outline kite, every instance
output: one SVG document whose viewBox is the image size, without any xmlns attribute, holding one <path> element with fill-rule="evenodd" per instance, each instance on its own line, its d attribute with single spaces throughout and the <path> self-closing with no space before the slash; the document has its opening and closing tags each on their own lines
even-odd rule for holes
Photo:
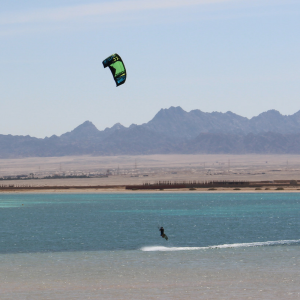
<svg viewBox="0 0 300 300">
<path fill-rule="evenodd" d="M 120 85 L 124 84 L 126 80 L 126 71 L 125 66 L 121 58 L 118 54 L 113 54 L 107 58 L 102 62 L 105 69 L 108 66 L 111 71 L 117 87 Z"/>
</svg>

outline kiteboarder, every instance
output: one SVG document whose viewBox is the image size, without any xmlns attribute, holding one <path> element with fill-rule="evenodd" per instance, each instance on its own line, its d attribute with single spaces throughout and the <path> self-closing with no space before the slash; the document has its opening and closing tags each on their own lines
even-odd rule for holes
<svg viewBox="0 0 300 300">
<path fill-rule="evenodd" d="M 161 237 L 166 239 L 167 241 L 168 239 L 168 238 L 166 234 L 164 232 L 164 228 L 162 227 L 160 227 L 159 230 L 161 233 Z"/>
<path fill-rule="evenodd" d="M 164 235 L 164 228 L 162 227 L 160 227 L 159 230 L 161 233 L 162 238 Z"/>
</svg>

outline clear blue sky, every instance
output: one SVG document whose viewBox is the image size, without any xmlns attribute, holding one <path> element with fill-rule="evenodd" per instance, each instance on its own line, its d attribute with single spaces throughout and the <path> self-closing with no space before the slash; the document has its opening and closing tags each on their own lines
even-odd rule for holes
<svg viewBox="0 0 300 300">
<path fill-rule="evenodd" d="M 16 0 L 0 2 L 0 134 L 27 135 L 42 137 L 61 134 L 71 130 L 88 119 L 101 130 L 118 122 L 126 126 L 132 123 L 141 124 L 147 122 L 162 108 L 180 106 L 186 110 L 199 109 L 205 112 L 218 111 L 222 112 L 231 111 L 249 118 L 269 109 L 279 110 L 283 114 L 292 114 L 300 110 L 300 0 L 127 0 L 111 1 L 104 0 L 91 2 L 79 0 Z M 118 53 L 124 60 L 128 74 L 126 84 L 116 88 L 109 70 L 102 67 L 102 60 L 114 53 Z"/>
</svg>

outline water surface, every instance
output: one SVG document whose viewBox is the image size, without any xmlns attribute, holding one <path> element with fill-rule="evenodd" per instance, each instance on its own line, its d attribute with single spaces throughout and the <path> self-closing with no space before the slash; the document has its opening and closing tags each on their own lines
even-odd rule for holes
<svg viewBox="0 0 300 300">
<path fill-rule="evenodd" d="M 300 194 L 226 194 L 161 194 L 0 194 L 0 299 L 190 299 L 295 299 L 300 297 L 299 255 L 300 235 Z M 158 226 L 163 226 L 169 238 L 168 242 L 159 236 Z"/>
</svg>

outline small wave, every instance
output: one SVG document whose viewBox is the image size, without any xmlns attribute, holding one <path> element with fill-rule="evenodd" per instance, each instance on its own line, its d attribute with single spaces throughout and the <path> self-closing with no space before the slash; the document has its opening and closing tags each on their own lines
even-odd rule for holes
<svg viewBox="0 0 300 300">
<path fill-rule="evenodd" d="M 203 247 L 175 247 L 153 246 L 149 246 L 143 247 L 139 250 L 146 251 L 185 251 L 198 250 L 217 249 L 232 248 L 251 247 L 266 246 L 287 245 L 296 244 L 300 243 L 300 240 L 281 240 L 279 241 L 271 241 L 261 242 L 245 243 L 227 244 L 211 246 Z"/>
</svg>

